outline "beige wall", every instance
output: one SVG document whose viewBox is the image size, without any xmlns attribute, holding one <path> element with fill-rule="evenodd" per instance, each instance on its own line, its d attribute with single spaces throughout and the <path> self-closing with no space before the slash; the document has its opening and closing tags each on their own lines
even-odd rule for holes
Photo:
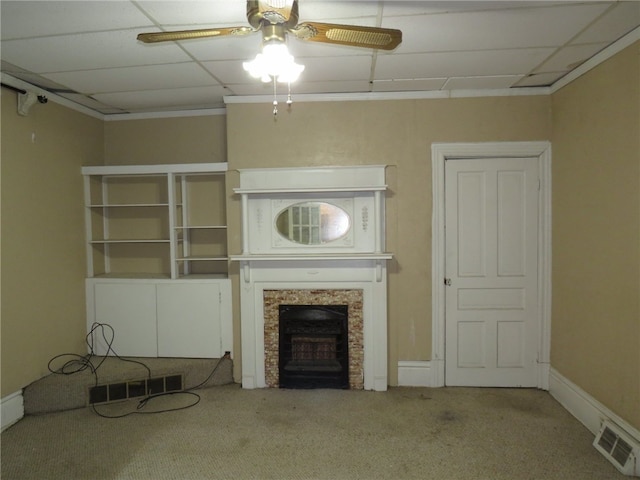
<svg viewBox="0 0 640 480">
<path fill-rule="evenodd" d="M 103 152 L 103 122 L 52 103 L 32 105 L 27 117 L 17 115 L 17 95 L 3 87 L 1 101 L 1 210 L 2 252 L 1 287 L 1 397 L 9 395 L 48 373 L 47 365 L 52 356 L 68 352 L 85 354 L 85 322 L 84 289 L 85 263 L 81 165 L 101 164 Z"/>
<path fill-rule="evenodd" d="M 395 255 L 389 269 L 389 371 L 391 384 L 397 384 L 397 361 L 402 360 L 431 360 L 431 166 L 430 149 L 433 142 L 524 141 L 551 140 L 550 97 L 544 96 L 454 99 L 316 103 L 294 102 L 291 112 L 282 111 L 274 122 L 269 104 L 234 104 L 227 106 L 228 158 L 230 169 L 260 167 L 378 164 L 388 165 L 387 178 L 390 189 L 387 196 L 387 249 Z M 231 196 L 232 202 L 229 207 L 230 247 L 233 253 L 240 253 L 239 199 Z M 237 176 L 229 175 L 230 184 L 237 181 Z M 234 313 L 237 321 L 239 317 L 237 303 Z"/>
<path fill-rule="evenodd" d="M 553 276 L 552 367 L 640 430 L 640 49 L 639 41 L 553 95 Z"/>
<path fill-rule="evenodd" d="M 106 165 L 149 164 L 189 163 L 226 162 L 226 115 L 208 115 L 204 116 L 150 119 L 143 120 L 105 121 L 105 146 L 104 161 Z"/>
</svg>

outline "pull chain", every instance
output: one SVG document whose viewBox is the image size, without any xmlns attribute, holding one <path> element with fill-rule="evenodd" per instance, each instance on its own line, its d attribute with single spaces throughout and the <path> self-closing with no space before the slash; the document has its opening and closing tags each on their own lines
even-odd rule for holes
<svg viewBox="0 0 640 480">
<path fill-rule="evenodd" d="M 278 119 L 277 118 L 278 111 L 277 88 L 277 82 L 275 77 L 273 77 L 273 112 L 274 120 Z M 290 110 L 292 105 L 291 88 L 291 83 L 287 81 L 288 89 L 288 93 L 286 102 L 288 110 Z"/>
<path fill-rule="evenodd" d="M 276 83 L 276 79 L 277 78 L 273 77 L 273 90 L 274 94 L 273 107 L 273 111 L 274 121 L 277 117 L 278 111 L 277 90 Z"/>
</svg>

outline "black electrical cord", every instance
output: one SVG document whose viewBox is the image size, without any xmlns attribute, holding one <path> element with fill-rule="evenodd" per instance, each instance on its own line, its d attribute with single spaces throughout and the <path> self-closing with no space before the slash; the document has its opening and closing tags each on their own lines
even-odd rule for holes
<svg viewBox="0 0 640 480">
<path fill-rule="evenodd" d="M 213 376 L 224 359 L 229 359 L 230 357 L 228 352 L 224 354 L 224 355 L 216 364 L 215 366 L 209 375 L 204 381 L 197 385 L 186 390 L 187 391 L 198 389 L 205 385 Z"/>
<path fill-rule="evenodd" d="M 118 355 L 113 348 L 113 342 L 116 335 L 112 325 L 94 322 L 85 339 L 90 352 L 86 355 L 67 353 L 54 356 L 48 363 L 48 369 L 52 374 L 72 375 L 89 369 L 94 377 L 94 386 L 98 386 L 99 382 L 98 371 L 110 353 L 120 360 L 140 365 L 146 369 L 148 380 L 152 375 L 151 369 L 147 365 L 140 361 L 124 358 Z M 98 411 L 95 404 L 91 404 L 93 411 L 100 417 L 113 419 L 120 418 L 135 414 L 150 414 L 163 413 L 182 410 L 193 407 L 200 402 L 201 397 L 192 391 L 202 387 L 211 379 L 224 359 L 229 357 L 228 352 L 217 363 L 207 378 L 199 384 L 188 389 L 147 395 L 139 401 L 136 410 L 119 415 L 109 415 Z M 145 411 L 141 410 L 152 400 L 164 396 L 182 394 L 196 398 L 190 404 L 161 410 Z M 90 358 L 95 357 L 94 348 L 94 336 L 99 330 L 108 350 L 98 364 L 94 365 Z M 51 364 L 64 357 L 72 357 L 55 370 Z"/>
<path fill-rule="evenodd" d="M 103 418 L 114 419 L 123 418 L 135 414 L 144 415 L 164 413 L 182 410 L 193 407 L 200 402 L 201 398 L 198 394 L 185 390 L 180 391 L 166 392 L 147 396 L 139 401 L 135 411 L 131 411 L 120 415 L 109 415 L 98 411 L 95 404 L 91 404 L 94 413 Z M 159 410 L 145 411 L 141 410 L 146 406 L 149 401 L 163 396 L 172 395 L 178 395 L 180 394 L 195 397 L 195 401 L 187 405 Z"/>
<path fill-rule="evenodd" d="M 90 331 L 84 339 L 89 348 L 89 354 L 84 356 L 69 353 L 57 355 L 50 360 L 48 364 L 48 369 L 51 373 L 69 375 L 81 372 L 89 368 L 96 378 L 96 386 L 98 381 L 96 373 L 108 356 L 111 351 L 115 357 L 122 361 L 138 364 L 146 369 L 150 379 L 151 371 L 147 365 L 139 361 L 120 357 L 113 349 L 112 346 L 115 335 L 114 328 L 107 324 L 94 323 Z M 107 352 L 100 362 L 96 365 L 92 364 L 91 357 L 95 356 L 94 349 L 94 334 L 99 328 L 103 338 L 107 346 Z M 56 370 L 51 367 L 52 363 L 63 357 L 72 357 Z M 109 340 L 105 332 L 105 328 L 111 332 Z"/>
</svg>

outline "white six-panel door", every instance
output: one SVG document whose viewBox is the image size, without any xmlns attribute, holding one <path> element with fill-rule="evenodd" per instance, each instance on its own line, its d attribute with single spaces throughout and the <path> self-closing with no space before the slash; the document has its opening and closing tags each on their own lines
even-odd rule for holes
<svg viewBox="0 0 640 480">
<path fill-rule="evenodd" d="M 538 311 L 538 257 L 538 158 L 497 158 L 493 159 L 447 159 L 445 164 L 446 286 L 445 301 L 445 385 L 517 387 L 537 387 Z"/>
</svg>

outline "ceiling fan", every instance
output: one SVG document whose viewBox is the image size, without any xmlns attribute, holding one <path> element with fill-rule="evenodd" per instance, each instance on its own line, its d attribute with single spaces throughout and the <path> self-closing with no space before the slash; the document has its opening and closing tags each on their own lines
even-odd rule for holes
<svg viewBox="0 0 640 480">
<path fill-rule="evenodd" d="M 393 29 L 313 22 L 298 23 L 298 0 L 247 0 L 247 18 L 250 26 L 244 26 L 147 33 L 138 34 L 137 39 L 145 43 L 186 40 L 200 38 L 226 36 L 241 36 L 260 31 L 262 35 L 262 51 L 252 62 L 243 62 L 243 67 L 252 77 L 261 78 L 263 82 L 273 82 L 274 88 L 273 113 L 275 118 L 277 114 L 276 82 L 288 83 L 289 87 L 287 105 L 291 106 L 291 83 L 297 79 L 305 67 L 294 62 L 293 56 L 289 54 L 286 44 L 286 38 L 289 33 L 301 40 L 376 49 L 393 50 L 402 42 L 402 31 Z"/>
<path fill-rule="evenodd" d="M 402 42 L 402 31 L 393 29 L 313 22 L 298 23 L 298 0 L 247 0 L 247 19 L 251 27 L 245 26 L 147 33 L 142 33 L 137 36 L 138 40 L 147 43 L 187 40 L 198 38 L 235 35 L 239 36 L 261 31 L 263 36 L 263 45 L 273 41 L 285 42 L 287 33 L 291 34 L 301 40 L 386 50 L 393 50 Z"/>
</svg>

